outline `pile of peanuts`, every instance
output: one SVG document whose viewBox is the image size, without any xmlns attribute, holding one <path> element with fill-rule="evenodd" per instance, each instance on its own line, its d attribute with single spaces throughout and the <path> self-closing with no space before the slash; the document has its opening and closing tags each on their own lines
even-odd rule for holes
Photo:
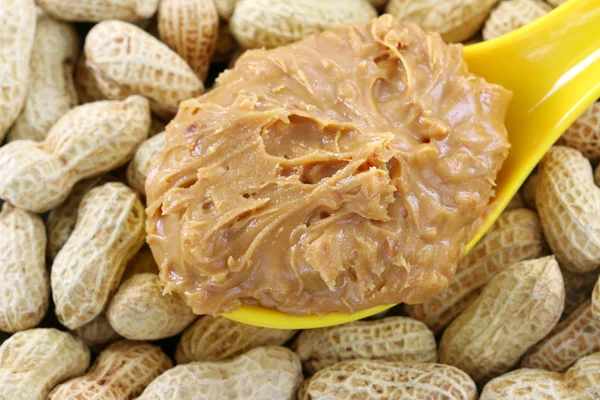
<svg viewBox="0 0 600 400">
<path fill-rule="evenodd" d="M 446 41 L 471 43 L 500 36 L 540 17 L 564 1 L 509 0 L 145 0 L 0 0 L 0 143 L 0 203 L 0 400 L 72 399 L 143 400 L 254 399 L 600 399 L 600 193 L 591 167 L 600 161 L 600 102 L 591 106 L 549 152 L 488 233 L 462 261 L 453 282 L 445 291 L 421 305 L 398 306 L 369 320 L 328 328 L 298 331 L 259 328 L 209 316 L 196 316 L 177 295 L 163 293 L 157 266 L 145 242 L 144 183 L 150 167 L 165 147 L 165 128 L 183 100 L 200 95 L 219 72 L 233 65 L 244 49 L 281 46 L 342 24 L 367 20 L 385 11 L 439 33 Z"/>
</svg>

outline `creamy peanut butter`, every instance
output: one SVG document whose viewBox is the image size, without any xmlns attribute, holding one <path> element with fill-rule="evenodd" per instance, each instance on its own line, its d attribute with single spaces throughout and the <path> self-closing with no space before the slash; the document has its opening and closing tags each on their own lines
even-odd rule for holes
<svg viewBox="0 0 600 400">
<path fill-rule="evenodd" d="M 167 128 L 167 146 L 162 159 L 150 174 L 146 186 L 148 205 L 148 240 L 168 290 L 181 294 L 197 313 L 216 314 L 250 304 L 297 314 L 320 314 L 334 311 L 352 312 L 377 305 L 401 302 L 420 303 L 442 291 L 452 278 L 466 243 L 479 225 L 491 195 L 497 173 L 507 155 L 509 146 L 503 121 L 511 93 L 468 72 L 460 45 L 445 45 L 437 34 L 426 34 L 414 24 L 398 22 L 388 15 L 367 22 L 343 27 L 277 49 L 246 51 L 234 68 L 221 74 L 213 91 L 182 104 L 176 118 Z"/>
</svg>

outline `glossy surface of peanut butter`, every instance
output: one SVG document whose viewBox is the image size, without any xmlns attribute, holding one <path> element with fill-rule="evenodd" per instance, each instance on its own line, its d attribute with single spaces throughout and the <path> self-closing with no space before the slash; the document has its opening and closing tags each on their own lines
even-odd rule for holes
<svg viewBox="0 0 600 400">
<path fill-rule="evenodd" d="M 439 293 L 452 278 L 463 249 L 480 222 L 493 190 L 493 183 L 509 148 L 503 121 L 511 93 L 468 73 L 460 45 L 445 45 L 437 34 L 426 34 L 415 25 L 384 16 L 369 22 L 345 26 L 278 49 L 246 51 L 233 69 L 221 74 L 213 91 L 181 104 L 178 115 L 167 128 L 167 146 L 163 158 L 150 173 L 146 186 L 148 205 L 148 242 L 159 265 L 167 290 L 180 293 L 198 314 L 217 314 L 249 303 L 296 314 L 322 314 L 334 311 L 351 312 L 381 304 L 421 302 Z"/>
</svg>

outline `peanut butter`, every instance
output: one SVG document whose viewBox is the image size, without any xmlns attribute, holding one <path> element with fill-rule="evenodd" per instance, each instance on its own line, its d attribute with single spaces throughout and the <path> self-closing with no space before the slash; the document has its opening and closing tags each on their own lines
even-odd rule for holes
<svg viewBox="0 0 600 400">
<path fill-rule="evenodd" d="M 368 22 L 345 26 L 277 49 L 246 51 L 233 68 L 221 74 L 213 91 L 181 104 L 177 117 L 167 127 L 167 147 L 161 160 L 151 172 L 146 183 L 148 206 L 147 237 L 167 289 L 183 296 L 196 313 L 215 315 L 245 305 L 258 305 L 295 314 L 351 312 L 381 304 L 423 302 L 443 290 L 452 279 L 467 242 L 478 227 L 491 196 L 496 176 L 510 148 L 503 121 L 511 93 L 468 72 L 460 45 L 446 45 L 438 35 L 386 15 Z"/>
</svg>

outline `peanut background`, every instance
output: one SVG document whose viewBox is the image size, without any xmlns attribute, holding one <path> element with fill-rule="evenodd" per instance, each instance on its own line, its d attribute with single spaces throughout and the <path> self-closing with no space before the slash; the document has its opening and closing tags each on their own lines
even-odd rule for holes
<svg viewBox="0 0 600 400">
<path fill-rule="evenodd" d="M 182 101 L 209 91 L 216 77 L 248 49 L 278 47 L 343 24 L 367 20 L 385 12 L 439 33 L 445 41 L 471 44 L 501 36 L 545 15 L 565 0 L 149 0 L 0 0 L 0 293 L 0 400 L 72 399 L 446 399 L 600 399 L 600 187 L 600 103 L 593 104 L 546 155 L 483 239 L 464 257 L 449 288 L 423 304 L 396 307 L 370 319 L 328 328 L 300 331 L 259 328 L 209 316 L 196 316 L 177 295 L 163 292 L 158 268 L 144 240 L 145 179 L 166 143 L 165 129 Z"/>
</svg>

